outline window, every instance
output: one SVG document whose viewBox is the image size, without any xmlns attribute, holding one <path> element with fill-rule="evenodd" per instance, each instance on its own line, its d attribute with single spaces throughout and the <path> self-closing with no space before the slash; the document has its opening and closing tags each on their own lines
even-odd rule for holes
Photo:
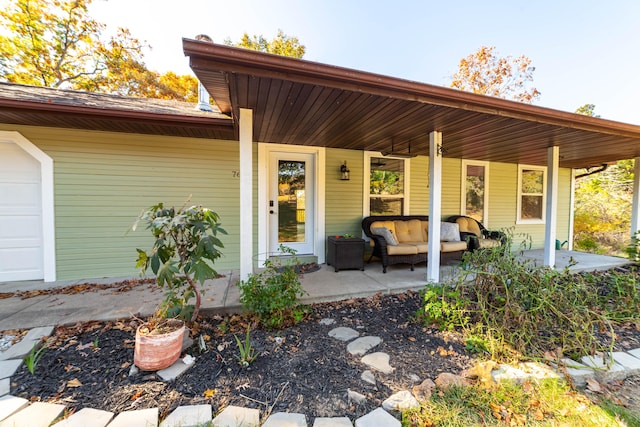
<svg viewBox="0 0 640 427">
<path fill-rule="evenodd" d="M 546 168 L 535 166 L 526 166 L 520 165 L 518 171 L 518 214 L 517 223 L 544 223 L 545 219 L 546 193 Z"/>
<path fill-rule="evenodd" d="M 365 214 L 372 215 L 404 215 L 408 210 L 408 192 L 406 183 L 408 182 L 408 160 L 388 157 L 384 157 L 380 155 L 371 154 L 365 157 L 369 171 L 368 189 L 366 190 L 368 194 L 368 206 L 365 206 Z"/>
<path fill-rule="evenodd" d="M 462 160 L 462 183 L 461 206 L 461 214 L 469 216 L 486 225 L 487 223 L 488 201 L 488 174 L 489 162 L 470 161 Z"/>
</svg>

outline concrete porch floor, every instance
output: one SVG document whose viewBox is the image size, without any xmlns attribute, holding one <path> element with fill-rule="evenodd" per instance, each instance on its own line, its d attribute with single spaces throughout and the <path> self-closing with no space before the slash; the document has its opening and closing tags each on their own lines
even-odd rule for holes
<svg viewBox="0 0 640 427">
<path fill-rule="evenodd" d="M 0 299 L 0 330 L 31 328 L 50 325 L 73 324 L 80 321 L 99 320 L 105 321 L 136 316 L 143 318 L 152 314 L 162 298 L 162 291 L 152 284 L 135 287 L 125 292 L 114 292 L 108 289 L 76 294 L 47 294 L 25 299 L 15 297 Z M 388 272 L 383 275 L 380 263 L 374 260 L 371 264 L 365 264 L 365 270 L 343 270 L 336 273 L 332 266 L 322 265 L 319 271 L 303 275 L 301 279 L 302 286 L 308 294 L 302 299 L 304 303 L 326 302 L 374 295 L 378 293 L 399 293 L 409 290 L 420 290 L 427 284 L 425 263 L 418 265 L 412 273 L 408 265 L 396 265 L 388 267 Z M 207 281 L 201 309 L 202 313 L 225 313 L 241 311 L 239 290 L 236 284 L 239 279 L 238 271 L 218 271 L 225 276 L 218 279 Z M 572 260 L 576 263 L 570 268 L 575 271 L 604 270 L 627 264 L 628 259 L 562 250 L 557 252 L 557 268 L 565 268 Z M 99 279 L 95 280 L 65 281 L 46 283 L 40 281 L 0 283 L 0 293 L 60 287 L 85 283 L 106 283 L 118 281 L 118 279 Z M 440 280 L 445 281 L 455 276 L 458 263 L 449 261 L 440 268 Z M 536 264 L 542 265 L 543 250 L 525 251 L 522 257 L 535 260 Z"/>
</svg>

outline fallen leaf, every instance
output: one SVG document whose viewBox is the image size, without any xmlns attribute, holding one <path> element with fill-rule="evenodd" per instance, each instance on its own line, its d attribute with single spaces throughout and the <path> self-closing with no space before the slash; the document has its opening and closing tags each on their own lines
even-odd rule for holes
<svg viewBox="0 0 640 427">
<path fill-rule="evenodd" d="M 129 367 L 131 364 L 131 362 L 125 362 L 121 365 L 121 369 L 125 369 Z"/>
<path fill-rule="evenodd" d="M 587 378 L 586 381 L 587 385 L 586 388 L 591 391 L 597 393 L 602 393 L 602 389 L 599 383 L 595 379 L 591 378 Z"/>
<path fill-rule="evenodd" d="M 537 409 L 534 413 L 533 415 L 535 420 L 540 421 L 544 420 L 544 414 L 541 409 Z"/>
<path fill-rule="evenodd" d="M 206 389 L 203 394 L 205 398 L 212 398 L 215 394 L 216 390 L 214 389 Z"/>
<path fill-rule="evenodd" d="M 138 390 L 137 392 L 132 395 L 131 400 L 134 401 L 141 397 L 144 393 L 144 390 Z"/>
<path fill-rule="evenodd" d="M 412 342 L 415 342 L 416 340 L 416 338 L 412 337 L 408 337 L 408 340 Z"/>
<path fill-rule="evenodd" d="M 66 385 L 70 388 L 74 388 L 81 387 L 83 384 L 76 378 L 73 379 L 68 381 Z"/>
</svg>

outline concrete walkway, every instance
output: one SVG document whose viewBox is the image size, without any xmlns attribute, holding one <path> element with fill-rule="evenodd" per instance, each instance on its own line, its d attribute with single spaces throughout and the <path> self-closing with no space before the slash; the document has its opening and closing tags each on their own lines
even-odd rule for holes
<svg viewBox="0 0 640 427">
<path fill-rule="evenodd" d="M 152 314 L 162 299 L 162 291 L 153 284 L 136 286 L 127 292 L 116 292 L 107 289 L 75 294 L 59 294 L 43 295 L 25 299 L 15 297 L 0 299 L 0 331 L 12 329 L 27 329 L 43 326 L 73 324 L 77 322 L 95 320 L 104 321 L 137 316 L 143 318 Z M 407 265 L 395 265 L 388 268 L 387 274 L 383 274 L 380 263 L 375 262 L 365 265 L 365 270 L 342 270 L 336 273 L 332 267 L 323 264 L 319 271 L 303 275 L 300 282 L 308 295 L 303 298 L 304 303 L 322 302 L 369 296 L 379 293 L 399 293 L 409 290 L 422 290 L 427 282 L 424 264 L 418 265 L 412 273 Z M 238 270 L 219 271 L 224 277 L 206 282 L 201 313 L 228 313 L 241 311 L 239 289 L 236 285 L 239 279 Z M 607 269 L 627 264 L 627 259 L 562 250 L 557 252 L 558 269 L 576 262 L 571 268 L 577 270 Z M 41 281 L 0 283 L 0 293 L 61 287 L 86 283 L 110 283 L 127 278 L 114 279 L 98 279 L 45 283 Z M 440 267 L 440 281 L 446 281 L 455 276 L 458 264 L 454 261 Z M 538 265 L 542 265 L 543 250 L 526 251 L 522 257 L 535 260 Z"/>
</svg>

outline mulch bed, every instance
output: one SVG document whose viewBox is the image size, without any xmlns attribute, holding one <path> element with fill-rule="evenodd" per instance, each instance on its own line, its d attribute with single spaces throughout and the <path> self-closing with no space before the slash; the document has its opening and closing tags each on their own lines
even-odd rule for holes
<svg viewBox="0 0 640 427">
<path fill-rule="evenodd" d="M 214 412 L 228 405 L 235 405 L 260 409 L 261 413 L 282 411 L 305 413 L 308 417 L 329 416 L 346 416 L 355 419 L 379 407 L 384 400 L 397 391 L 410 388 L 426 378 L 434 379 L 441 372 L 458 372 L 471 365 L 473 358 L 454 334 L 446 334 L 427 328 L 412 320 L 422 301 L 416 292 L 393 296 L 389 295 L 314 305 L 308 318 L 300 324 L 277 331 L 267 331 L 251 327 L 251 341 L 259 356 L 249 367 L 240 367 L 236 357 L 239 353 L 234 334 L 243 340 L 248 325 L 244 317 L 201 317 L 192 335 L 196 342 L 187 352 L 196 358 L 195 365 L 172 383 L 163 383 L 152 372 L 140 372 L 131 376 L 135 329 L 139 321 L 131 320 L 103 323 L 95 322 L 69 327 L 58 327 L 48 344 L 51 348 L 45 351 L 32 376 L 24 366 L 12 377 L 11 394 L 29 399 L 65 403 L 71 410 L 89 407 L 118 412 L 159 406 L 161 414 L 167 414 L 179 405 L 212 404 Z M 366 367 L 346 350 L 347 343 L 328 337 L 328 331 L 337 326 L 352 327 L 363 335 L 374 335 L 382 338 L 382 343 L 373 350 L 387 352 L 395 371 L 390 375 L 376 374 L 377 385 L 370 385 L 359 378 Z M 366 403 L 356 404 L 346 398 L 349 389 L 367 396 Z M 205 339 L 206 350 L 199 352 L 198 345 L 200 334 Z M 334 319 L 336 323 L 330 326 L 319 323 L 324 318 Z"/>
<path fill-rule="evenodd" d="M 379 407 L 386 398 L 400 390 L 408 389 L 427 378 L 433 379 L 442 372 L 458 373 L 473 364 L 474 356 L 467 351 L 457 335 L 424 327 L 413 318 L 421 306 L 421 296 L 413 291 L 398 295 L 378 295 L 374 297 L 313 305 L 307 319 L 300 324 L 276 331 L 266 331 L 249 324 L 244 316 L 201 316 L 190 334 L 196 343 L 186 352 L 197 359 L 194 366 L 173 382 L 165 384 L 152 372 L 139 372 L 131 375 L 135 330 L 141 320 L 129 319 L 113 322 L 93 322 L 57 328 L 32 376 L 24 366 L 11 378 L 11 394 L 32 400 L 64 403 L 72 411 L 88 407 L 116 412 L 158 407 L 162 417 L 180 405 L 211 404 L 214 413 L 228 405 L 258 408 L 262 416 L 278 411 L 303 413 L 312 419 L 316 417 L 346 416 L 353 420 Z M 352 327 L 364 335 L 380 336 L 382 343 L 372 351 L 387 352 L 395 371 L 388 375 L 376 373 L 376 386 L 363 382 L 361 375 L 366 368 L 358 358 L 348 354 L 345 342 L 329 337 L 327 332 L 338 326 Z M 626 350 L 640 347 L 640 332 L 634 324 L 616 328 L 616 350 Z M 242 340 L 251 325 L 251 341 L 259 357 L 248 367 L 241 367 L 236 358 L 239 354 L 234 335 Z M 637 377 L 608 388 L 614 393 L 622 387 L 636 398 Z M 365 403 L 354 403 L 347 399 L 348 389 L 366 395 Z M 336 322 L 330 326 L 319 323 L 323 319 L 332 319 Z M 206 345 L 206 350 L 199 350 L 200 336 Z"/>
</svg>

